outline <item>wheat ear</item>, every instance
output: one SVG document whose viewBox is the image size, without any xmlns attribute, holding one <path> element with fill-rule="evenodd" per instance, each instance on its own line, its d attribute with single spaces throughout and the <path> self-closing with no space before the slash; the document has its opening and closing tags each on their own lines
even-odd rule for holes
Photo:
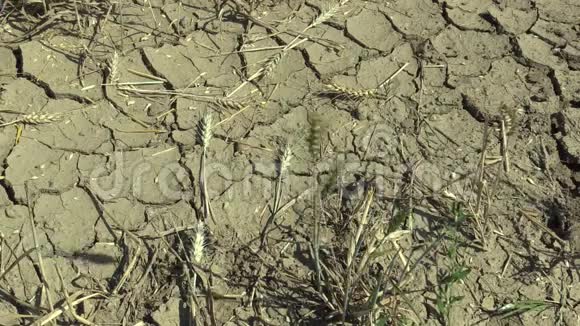
<svg viewBox="0 0 580 326">
<path fill-rule="evenodd" d="M 53 114 L 45 113 L 39 113 L 33 112 L 29 114 L 24 116 L 20 119 L 22 123 L 31 124 L 44 124 L 53 122 L 57 122 L 61 120 L 62 120 L 62 113 L 51 113 Z"/>
<path fill-rule="evenodd" d="M 240 111 L 238 110 L 242 110 L 245 107 L 244 102 L 232 100 L 227 98 L 216 98 L 213 100 L 215 104 L 223 108 L 225 108 Z"/>
<path fill-rule="evenodd" d="M 336 15 L 345 4 L 351 0 L 344 0 L 329 8 L 327 11 L 323 12 L 318 16 L 316 18 L 307 28 L 308 29 L 312 28 L 325 22 Z"/>
<path fill-rule="evenodd" d="M 272 55 L 266 59 L 262 61 L 262 66 L 252 75 L 248 79 L 243 82 L 235 89 L 225 97 L 230 97 L 232 96 L 249 83 L 255 80 L 259 80 L 271 74 L 272 72 L 280 62 L 286 52 L 285 51 L 281 51 Z"/>
<path fill-rule="evenodd" d="M 207 113 L 203 118 L 203 119 L 201 123 L 199 134 L 200 132 L 200 137 L 204 152 L 204 156 L 205 155 L 211 139 L 212 139 L 213 135 L 212 126 L 213 128 L 213 118 L 211 114 Z"/>
<path fill-rule="evenodd" d="M 205 239 L 205 234 L 204 223 L 199 220 L 195 229 L 196 231 L 193 240 L 193 245 L 191 257 L 192 261 L 196 264 L 200 264 L 204 257 L 204 253 L 206 244 Z M 195 308 L 193 308 L 197 306 L 195 301 L 197 285 L 197 280 L 198 276 L 197 272 L 194 272 L 193 279 L 193 289 L 192 294 L 189 299 L 191 312 L 194 314 Z"/>
<path fill-rule="evenodd" d="M 310 38 L 302 35 L 310 29 L 315 27 L 327 21 L 331 18 L 335 16 L 346 3 L 351 0 L 344 0 L 331 7 L 327 10 L 323 12 L 314 19 L 311 24 L 304 28 L 301 33 L 294 38 L 283 50 L 283 53 L 291 49 L 308 40 Z M 302 40 L 299 39 L 302 38 Z"/>
<path fill-rule="evenodd" d="M 282 182 L 284 175 L 288 168 L 293 155 L 291 148 L 289 144 L 285 144 L 282 150 L 279 151 L 278 156 L 278 163 L 279 167 L 278 171 L 278 175 L 275 187 L 274 202 L 271 214 L 264 227 L 261 239 L 261 249 L 265 246 L 266 242 L 266 238 L 269 228 L 273 222 L 279 210 L 282 193 Z"/>
<path fill-rule="evenodd" d="M 204 213 L 205 218 L 211 217 L 211 209 L 207 189 L 206 170 L 205 166 L 206 164 L 207 150 L 209 146 L 210 141 L 213 136 L 213 119 L 211 114 L 207 113 L 202 120 L 198 131 L 201 142 L 203 148 L 200 165 L 200 189 L 202 198 Z"/>
<path fill-rule="evenodd" d="M 40 113 L 32 112 L 32 113 L 25 115 L 20 118 L 14 120 L 0 125 L 2 127 L 20 123 L 35 125 L 45 124 L 55 122 L 62 121 L 63 113 Z"/>
<path fill-rule="evenodd" d="M 119 56 L 117 51 L 114 51 L 112 58 L 108 60 L 107 64 L 107 68 L 109 71 L 109 82 L 112 84 L 117 84 L 119 80 L 119 73 L 118 69 L 119 63 Z"/>
<path fill-rule="evenodd" d="M 360 99 L 361 98 L 370 98 L 378 96 L 378 89 L 356 89 L 345 87 L 335 84 L 325 84 L 325 86 L 330 92 L 335 93 L 342 95 L 356 98 Z"/>
<path fill-rule="evenodd" d="M 198 221 L 196 228 L 195 227 L 196 232 L 193 241 L 193 246 L 192 259 L 196 264 L 200 264 L 202 261 L 204 256 L 204 252 L 206 244 L 205 239 L 205 233 L 204 224 L 202 221 Z"/>
<path fill-rule="evenodd" d="M 278 211 L 280 203 L 281 197 L 281 192 L 282 188 L 281 186 L 283 177 L 289 166 L 293 155 L 291 148 L 287 143 L 279 154 L 278 159 L 279 167 L 278 176 L 278 180 L 276 186 L 276 194 L 275 192 L 276 197 L 274 203 L 274 210 L 273 208 L 274 215 Z"/>
</svg>

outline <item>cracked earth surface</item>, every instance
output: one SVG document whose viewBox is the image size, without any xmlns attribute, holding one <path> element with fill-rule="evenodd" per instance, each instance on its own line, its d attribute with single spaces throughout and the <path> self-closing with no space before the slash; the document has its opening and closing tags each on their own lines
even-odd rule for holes
<svg viewBox="0 0 580 326">
<path fill-rule="evenodd" d="M 266 2 L 244 15 L 237 12 L 243 1 L 225 1 L 218 20 L 214 1 L 135 1 L 92 15 L 88 4 L 81 22 L 63 12 L 46 28 L 29 22 L 17 11 L 5 11 L 0 18 L 0 118 L 6 123 L 33 112 L 63 115 L 60 121 L 44 124 L 12 124 L 0 128 L 1 185 L 0 190 L 0 289 L 0 325 L 27 325 L 15 314 L 26 312 L 40 285 L 35 259 L 23 259 L 18 268 L 3 274 L 5 266 L 34 245 L 28 215 L 34 213 L 39 249 L 44 258 L 47 284 L 60 284 L 54 265 L 58 265 L 69 289 L 106 288 L 121 276 L 127 265 L 125 249 L 115 245 L 126 229 L 151 242 L 164 230 L 192 225 L 203 210 L 198 186 L 203 148 L 197 140 L 199 121 L 210 110 L 218 121 L 233 117 L 216 127 L 207 155 L 208 191 L 215 219 L 206 220 L 210 244 L 207 278 L 211 276 L 213 291 L 225 297 L 212 302 L 213 323 L 232 325 L 263 324 L 275 325 L 306 324 L 324 320 L 322 313 L 289 289 L 284 302 L 270 289 L 292 283 L 250 254 L 268 216 L 263 214 L 273 197 L 276 178 L 275 151 L 284 142 L 291 144 L 295 156 L 283 184 L 285 200 L 299 198 L 273 231 L 279 269 L 307 277 L 305 241 L 309 229 L 308 202 L 300 196 L 311 187 L 312 171 L 309 155 L 310 112 L 320 112 L 329 137 L 318 169 L 321 178 L 329 176 L 336 160 L 347 166 L 343 182 L 351 186 L 353 198 L 367 181 L 380 185 L 379 199 L 386 206 L 394 199 L 410 163 L 418 162 L 414 177 L 429 191 L 416 201 L 415 227 L 403 246 L 428 244 L 441 218 L 433 208 L 433 201 L 454 199 L 467 202 L 475 192 L 461 176 L 473 174 L 479 163 L 485 130 L 493 131 L 490 117 L 499 116 L 504 105 L 520 112 L 509 136 L 510 172 L 496 184 L 489 208 L 490 229 L 486 250 L 468 247 L 463 257 L 473 272 L 454 291 L 464 298 L 451 308 L 451 325 L 579 325 L 580 293 L 577 255 L 580 249 L 580 4 L 574 0 L 518 0 L 444 1 L 414 0 L 372 1 L 352 0 L 338 15 L 306 32 L 312 38 L 286 53 L 271 75 L 238 91 L 231 99 L 250 101 L 243 113 L 202 99 L 225 96 L 258 69 L 261 62 L 291 42 L 329 3 L 322 0 Z M 151 245 L 141 252 L 128 283 L 141 285 L 140 291 L 122 290 L 124 297 L 137 296 L 138 307 L 127 306 L 122 296 L 111 297 L 105 304 L 86 304 L 84 309 L 96 324 L 142 321 L 154 325 L 183 325 L 180 285 L 176 276 L 151 262 L 165 250 Z M 421 325 L 439 325 L 434 288 L 446 258 L 433 254 L 416 269 L 409 293 L 413 319 Z M 317 96 L 328 82 L 354 89 L 373 89 L 405 64 L 405 68 L 393 79 L 389 99 L 340 100 Z M 557 308 L 501 320 L 491 315 L 501 306 L 526 299 L 568 303 Z M 259 292 L 260 311 L 251 308 L 242 300 L 225 298 L 254 288 L 257 275 L 265 284 Z M 537 219 L 565 241 L 557 242 L 519 213 L 522 209 L 538 211 Z M 343 241 L 329 226 L 323 230 L 322 242 Z M 495 156 L 501 154 L 501 143 L 495 135 L 486 149 Z M 113 85 L 110 64 L 118 54 Z M 52 288 L 53 301 L 62 298 L 62 293 Z M 109 215 L 119 224 L 111 229 Z M 408 258 L 417 258 L 422 251 L 416 250 Z M 139 275 L 152 275 L 141 283 Z M 271 51 L 251 51 L 269 46 Z M 502 170 L 499 163 L 489 173 Z"/>
</svg>

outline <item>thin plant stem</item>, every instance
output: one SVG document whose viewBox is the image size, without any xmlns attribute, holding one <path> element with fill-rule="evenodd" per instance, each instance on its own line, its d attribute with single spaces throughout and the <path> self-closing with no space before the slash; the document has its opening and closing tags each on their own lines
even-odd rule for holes
<svg viewBox="0 0 580 326">
<path fill-rule="evenodd" d="M 52 312 L 54 311 L 54 307 L 52 299 L 52 296 L 50 292 L 50 288 L 46 280 L 46 271 L 44 267 L 42 254 L 39 249 L 39 245 L 38 238 L 35 225 L 33 207 L 32 201 L 30 195 L 29 183 L 25 183 L 26 194 L 27 198 L 27 203 L 29 215 L 29 221 L 31 226 L 34 245 L 36 251 L 42 284 L 44 289 L 46 290 L 47 299 L 49 306 L 50 311 Z"/>
</svg>

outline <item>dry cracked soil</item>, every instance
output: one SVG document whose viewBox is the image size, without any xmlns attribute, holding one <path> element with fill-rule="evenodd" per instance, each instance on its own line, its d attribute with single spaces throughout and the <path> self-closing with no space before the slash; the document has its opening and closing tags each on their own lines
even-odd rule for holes
<svg viewBox="0 0 580 326">
<path fill-rule="evenodd" d="M 285 0 L 212 0 L 29 1 L 1 0 L 0 9 L 0 325 L 580 325 L 580 3 L 576 0 Z"/>
</svg>

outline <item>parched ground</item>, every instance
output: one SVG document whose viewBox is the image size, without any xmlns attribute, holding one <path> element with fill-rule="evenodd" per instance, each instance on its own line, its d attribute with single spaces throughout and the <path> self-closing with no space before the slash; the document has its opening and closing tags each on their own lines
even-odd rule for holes
<svg viewBox="0 0 580 326">
<path fill-rule="evenodd" d="M 329 325 L 580 325 L 580 3 L 575 0 L 487 0 L 469 1 L 389 0 L 332 2 L 328 0 L 50 1 L 0 1 L 0 185 L 0 325 Z"/>
</svg>

